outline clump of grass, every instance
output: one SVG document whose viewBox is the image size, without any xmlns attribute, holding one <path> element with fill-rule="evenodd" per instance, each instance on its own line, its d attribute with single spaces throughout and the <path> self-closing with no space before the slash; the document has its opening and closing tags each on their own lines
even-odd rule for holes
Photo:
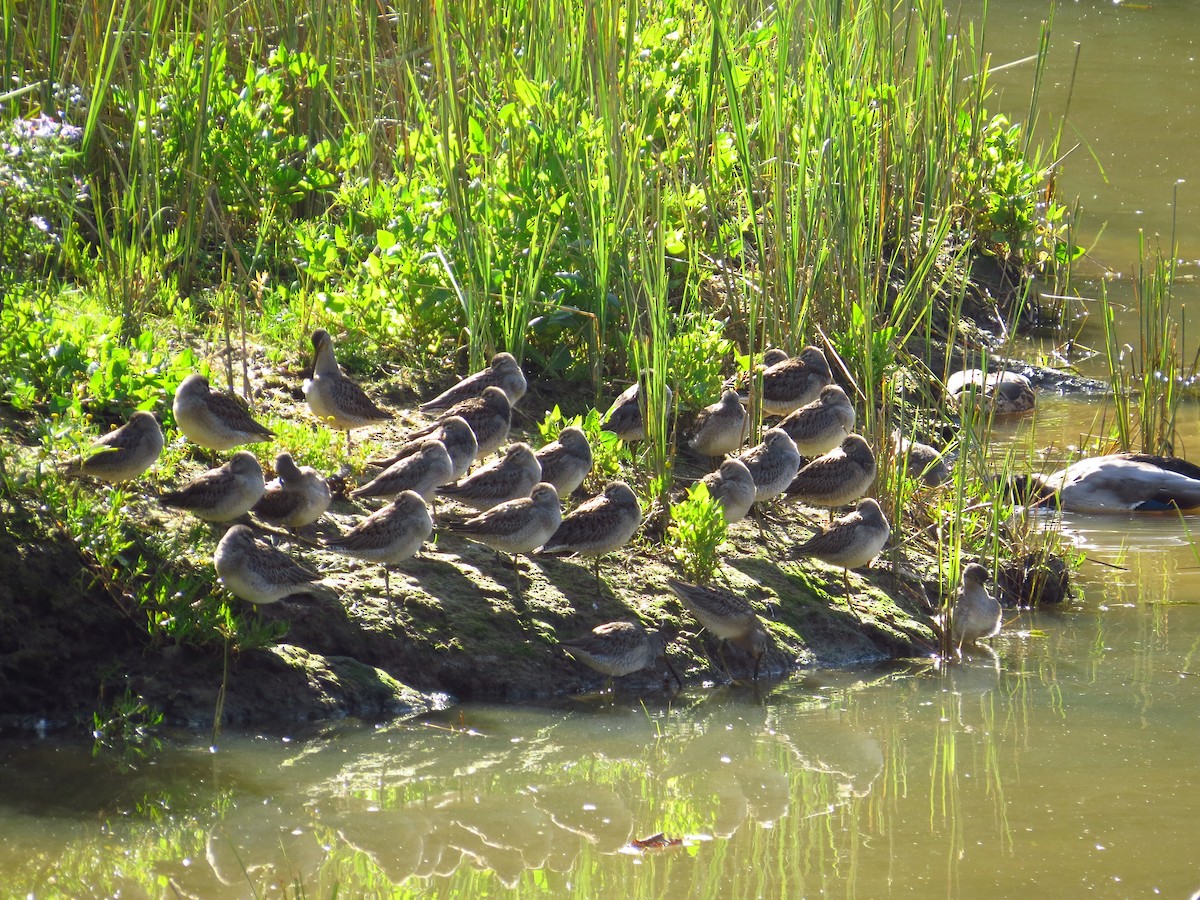
<svg viewBox="0 0 1200 900">
<path fill-rule="evenodd" d="M 668 532 L 668 544 L 671 554 L 682 566 L 685 578 L 697 584 L 708 584 L 720 562 L 717 551 L 725 539 L 727 527 L 721 503 L 710 496 L 707 485 L 699 482 L 690 488 L 686 499 L 672 505 L 670 512 L 671 523 Z"/>
</svg>

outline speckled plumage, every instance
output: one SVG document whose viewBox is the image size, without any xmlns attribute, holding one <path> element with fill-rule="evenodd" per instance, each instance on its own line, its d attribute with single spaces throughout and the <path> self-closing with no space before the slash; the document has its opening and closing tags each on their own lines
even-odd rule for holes
<svg viewBox="0 0 1200 900">
<path fill-rule="evenodd" d="M 598 557 L 616 550 L 625 545 L 637 530 L 642 520 L 641 508 L 633 491 L 625 481 L 615 481 L 607 485 L 603 493 L 583 503 L 562 520 L 561 526 L 539 551 L 548 554 L 574 554 L 587 557 Z"/>
<path fill-rule="evenodd" d="M 68 476 L 85 475 L 110 483 L 119 483 L 137 478 L 156 462 L 164 446 L 163 433 L 153 414 L 145 411 L 137 411 L 121 427 L 95 440 L 91 445 L 88 453 L 61 465 L 61 471 Z"/>
<path fill-rule="evenodd" d="M 811 505 L 834 508 L 854 502 L 866 492 L 877 474 L 877 466 L 874 454 L 866 440 L 858 434 L 846 438 L 838 448 L 810 462 L 798 471 L 786 491 L 789 498 L 800 500 Z"/>
<path fill-rule="evenodd" d="M 438 494 L 480 510 L 486 510 L 500 503 L 526 496 L 541 479 L 541 466 L 529 445 L 522 442 L 510 444 L 502 458 L 482 467 L 470 476 L 454 484 L 447 484 L 437 489 Z"/>
<path fill-rule="evenodd" d="M 236 525 L 229 529 L 218 544 L 214 557 L 216 571 L 223 585 L 237 597 L 256 604 L 266 604 L 280 601 L 290 595 L 311 592 L 321 576 L 296 562 L 289 556 L 257 539 L 253 530 L 245 525 Z"/>
<path fill-rule="evenodd" d="M 963 570 L 962 581 L 953 606 L 951 616 L 952 639 L 955 645 L 969 644 L 996 634 L 1001 629 L 1002 611 L 1000 603 L 988 593 L 986 585 L 989 575 L 985 567 L 977 563 L 969 563 Z"/>
<path fill-rule="evenodd" d="M 821 389 L 832 382 L 832 374 L 823 352 L 815 346 L 805 346 L 796 357 L 779 357 L 780 350 L 770 351 L 764 357 L 764 362 L 767 366 L 762 375 L 761 409 L 765 415 L 785 416 L 816 399 Z"/>
<path fill-rule="evenodd" d="M 567 497 L 582 484 L 593 465 L 593 457 L 590 444 L 582 429 L 575 426 L 569 426 L 561 431 L 557 439 L 536 452 L 542 471 L 541 480 L 554 485 L 560 498 Z"/>
<path fill-rule="evenodd" d="M 318 520 L 327 510 L 331 501 L 331 494 L 326 479 L 310 466 L 298 467 L 290 453 L 277 454 L 274 467 L 277 478 L 266 485 L 263 495 L 251 510 L 259 519 L 272 525 L 293 529 L 301 528 Z"/>
<path fill-rule="evenodd" d="M 368 464 L 381 467 L 386 469 L 422 448 L 425 441 L 431 439 L 440 441 L 445 448 L 452 462 L 453 470 L 450 481 L 454 481 L 464 476 L 474 461 L 478 451 L 478 443 L 471 427 L 461 416 L 451 415 L 439 420 L 436 426 L 424 437 L 413 438 L 402 445 L 396 453 L 389 457 L 368 460 Z"/>
<path fill-rule="evenodd" d="M 701 480 L 708 488 L 710 496 L 721 503 L 724 516 L 727 524 L 732 524 L 739 521 L 747 515 L 757 496 L 757 491 L 752 474 L 745 464 L 740 459 L 731 458 L 723 461 L 717 471 L 707 475 Z"/>
<path fill-rule="evenodd" d="M 434 492 L 453 478 L 454 464 L 444 444 L 438 440 L 427 438 L 422 440 L 411 452 L 400 458 L 368 483 L 362 485 L 351 492 L 353 498 L 363 498 L 394 497 L 403 491 L 411 490 L 428 500 Z"/>
<path fill-rule="evenodd" d="M 203 473 L 178 490 L 163 493 L 159 499 L 164 505 L 189 512 L 203 520 L 211 522 L 223 522 L 232 520 L 246 514 L 264 494 L 265 484 L 263 473 L 257 458 L 248 451 L 240 451 L 222 466 Z"/>
<path fill-rule="evenodd" d="M 336 430 L 346 430 L 348 447 L 351 430 L 385 422 L 392 418 L 392 414 L 376 405 L 357 384 L 343 374 L 337 364 L 331 336 L 323 329 L 314 330 L 311 338 L 314 351 L 313 375 L 303 383 L 303 392 L 313 415 Z"/>
<path fill-rule="evenodd" d="M 427 413 L 445 411 L 461 401 L 481 395 L 484 389 L 490 386 L 500 387 L 505 393 L 511 404 L 515 405 L 525 393 L 527 388 L 527 381 L 516 359 L 510 353 L 500 352 L 492 357 L 489 367 L 466 377 L 435 398 L 422 404 L 419 409 Z"/>
<path fill-rule="evenodd" d="M 645 436 L 645 425 L 640 396 L 640 385 L 636 382 L 618 396 L 606 414 L 601 426 L 602 430 L 614 433 L 622 440 L 628 443 L 643 440 Z M 669 387 L 664 386 L 665 393 L 664 399 L 669 408 L 674 394 Z"/>
<path fill-rule="evenodd" d="M 792 438 L 779 428 L 772 428 L 765 433 L 761 443 L 745 451 L 738 457 L 746 466 L 754 480 L 756 491 L 755 502 L 762 502 L 783 493 L 794 480 L 801 462 L 801 457 Z"/>
<path fill-rule="evenodd" d="M 456 403 L 433 424 L 414 433 L 413 438 L 429 436 L 451 417 L 457 416 L 463 419 L 471 429 L 477 441 L 475 459 L 482 459 L 497 450 L 507 439 L 511 425 L 512 408 L 505 391 L 495 386 L 488 386 L 480 396 Z"/>
<path fill-rule="evenodd" d="M 733 452 L 741 447 L 746 438 L 748 425 L 748 416 L 736 391 L 729 389 L 723 392 L 720 399 L 699 412 L 687 441 L 688 447 L 695 452 L 709 457 L 720 457 Z"/>
<path fill-rule="evenodd" d="M 596 626 L 590 633 L 561 642 L 564 650 L 580 662 L 609 677 L 617 677 L 631 674 L 653 665 L 661 658 L 678 682 L 679 678 L 665 657 L 667 640 L 660 631 L 648 631 L 639 624 L 627 621 L 616 621 Z"/>
<path fill-rule="evenodd" d="M 794 555 L 798 558 L 814 557 L 830 564 L 848 569 L 869 564 L 882 550 L 890 534 L 890 526 L 877 501 L 872 498 L 866 498 L 859 502 L 854 511 L 836 519 L 825 529 L 794 549 Z"/>
<path fill-rule="evenodd" d="M 1036 396 L 1029 379 L 1019 373 L 1003 370 L 985 373 L 980 369 L 967 369 L 950 375 L 946 383 L 946 391 L 957 404 L 972 396 L 980 396 L 994 411 L 996 415 L 1012 415 L 1027 412 L 1035 408 Z"/>
<path fill-rule="evenodd" d="M 823 387 L 817 399 L 792 412 L 777 425 L 792 437 L 801 455 L 810 458 L 819 456 L 839 446 L 853 431 L 856 419 L 855 411 L 848 397 L 840 386 L 831 384 Z"/>
<path fill-rule="evenodd" d="M 951 476 L 951 469 L 947 456 L 931 446 L 912 439 L 904 438 L 898 431 L 894 431 L 892 436 L 894 449 L 897 459 L 903 458 L 907 476 L 922 481 L 927 487 L 936 487 L 947 482 Z"/>
<path fill-rule="evenodd" d="M 212 390 L 209 381 L 199 374 L 191 374 L 181 382 L 175 393 L 172 406 L 174 417 L 179 430 L 193 443 L 210 450 L 223 451 L 242 444 L 266 441 L 276 437 L 273 432 L 255 420 L 236 398 L 224 392 Z"/>
<path fill-rule="evenodd" d="M 704 628 L 719 640 L 733 643 L 752 657 L 754 665 L 753 678 L 757 680 L 760 664 L 769 644 L 769 637 L 755 611 L 745 599 L 724 590 L 688 584 L 670 577 L 667 584 L 684 605 Z"/>
<path fill-rule="evenodd" d="M 385 587 L 390 597 L 390 581 L 388 567 L 413 557 L 432 532 L 433 524 L 429 509 L 422 497 L 414 491 L 404 490 L 391 503 L 362 520 L 341 537 L 328 540 L 326 546 L 341 554 L 384 566 Z"/>
</svg>

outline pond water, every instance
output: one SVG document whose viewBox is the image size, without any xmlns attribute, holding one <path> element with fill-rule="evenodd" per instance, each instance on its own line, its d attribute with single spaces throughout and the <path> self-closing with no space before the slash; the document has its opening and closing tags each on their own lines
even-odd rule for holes
<svg viewBox="0 0 1200 900">
<path fill-rule="evenodd" d="M 813 896 L 1188 896 L 1200 888 L 1190 840 L 1199 805 L 1193 784 L 1200 727 L 1200 562 L 1192 541 L 1200 517 L 1163 517 L 1066 517 L 1064 533 L 1085 558 L 1076 575 L 1077 597 L 1065 609 L 1012 614 L 991 654 L 940 667 L 925 660 L 867 670 L 806 673 L 761 687 L 690 687 L 671 702 L 628 697 L 582 698 L 554 710 L 459 706 L 415 721 L 374 726 L 353 723 L 287 738 L 225 734 L 215 752 L 195 736 L 178 736 L 151 761 L 128 771 L 77 742 L 29 735 L 0 742 L 0 896 L 244 896 L 366 894 L 471 896 L 517 888 L 522 895 L 642 897 Z M 1083 47 L 1071 110 L 1072 127 L 1103 163 L 1106 182 L 1084 148 L 1076 150 L 1060 186 L 1083 197 L 1096 267 L 1129 271 L 1138 228 L 1169 235 L 1174 184 L 1181 177 L 1178 236 L 1184 260 L 1200 257 L 1196 34 L 1200 34 L 1200 5 L 1184 0 L 1118 4 L 1100 0 L 1059 4 L 1046 92 L 1047 110 L 1064 101 L 1076 39 Z M 1037 422 L 1002 426 L 1000 441 L 1064 447 L 1099 431 L 1103 401 L 1045 398 Z M 988 43 L 997 64 L 1032 53 L 1045 2 L 992 3 Z M 1020 119 L 1029 75 L 1016 68 L 1002 75 L 997 107 Z M 1182 413 L 1182 446 L 1200 447 L 1200 407 Z M 660 833 L 682 844 L 639 850 L 630 842 Z M 1116 283 L 1116 299 L 1131 309 L 1128 291 Z M 1095 325 L 1087 325 L 1080 341 L 1095 342 Z"/>
</svg>

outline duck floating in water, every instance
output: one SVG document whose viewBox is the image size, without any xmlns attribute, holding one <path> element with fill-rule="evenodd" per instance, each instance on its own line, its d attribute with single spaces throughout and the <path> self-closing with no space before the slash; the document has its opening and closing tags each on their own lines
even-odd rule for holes
<svg viewBox="0 0 1200 900">
<path fill-rule="evenodd" d="M 1009 485 L 1018 500 L 1026 505 L 1052 507 L 1071 512 L 1089 513 L 1102 512 L 1145 512 L 1200 509 L 1200 467 L 1181 458 L 1131 453 L 1118 453 L 1082 460 L 1049 475 L 1034 474 L 1013 477 Z"/>
<path fill-rule="evenodd" d="M 1029 379 L 1018 373 L 1006 370 L 985 373 L 980 369 L 968 369 L 950 375 L 946 382 L 946 393 L 959 405 L 973 397 L 980 398 L 980 402 L 991 408 L 995 414 L 1001 416 L 1021 414 L 1033 410 L 1036 402 L 1035 394 Z"/>
</svg>

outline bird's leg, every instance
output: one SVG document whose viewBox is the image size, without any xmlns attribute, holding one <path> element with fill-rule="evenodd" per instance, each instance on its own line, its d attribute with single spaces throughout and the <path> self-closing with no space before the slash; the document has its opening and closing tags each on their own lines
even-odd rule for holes
<svg viewBox="0 0 1200 900">
<path fill-rule="evenodd" d="M 849 568 L 843 568 L 843 578 L 847 605 L 849 610 L 859 623 L 863 621 L 851 597 L 849 579 Z"/>
<path fill-rule="evenodd" d="M 383 571 L 385 582 L 385 592 L 389 602 L 392 598 L 390 587 L 390 578 L 389 567 L 385 564 L 383 567 Z"/>
<path fill-rule="evenodd" d="M 514 553 L 512 557 L 513 568 L 516 592 L 516 596 L 518 600 L 523 600 L 522 593 L 521 578 L 519 568 L 518 554 Z"/>
<path fill-rule="evenodd" d="M 600 563 L 600 558 L 598 556 L 594 558 L 594 573 L 598 590 L 602 587 L 602 583 L 600 579 L 599 569 Z"/>
</svg>

